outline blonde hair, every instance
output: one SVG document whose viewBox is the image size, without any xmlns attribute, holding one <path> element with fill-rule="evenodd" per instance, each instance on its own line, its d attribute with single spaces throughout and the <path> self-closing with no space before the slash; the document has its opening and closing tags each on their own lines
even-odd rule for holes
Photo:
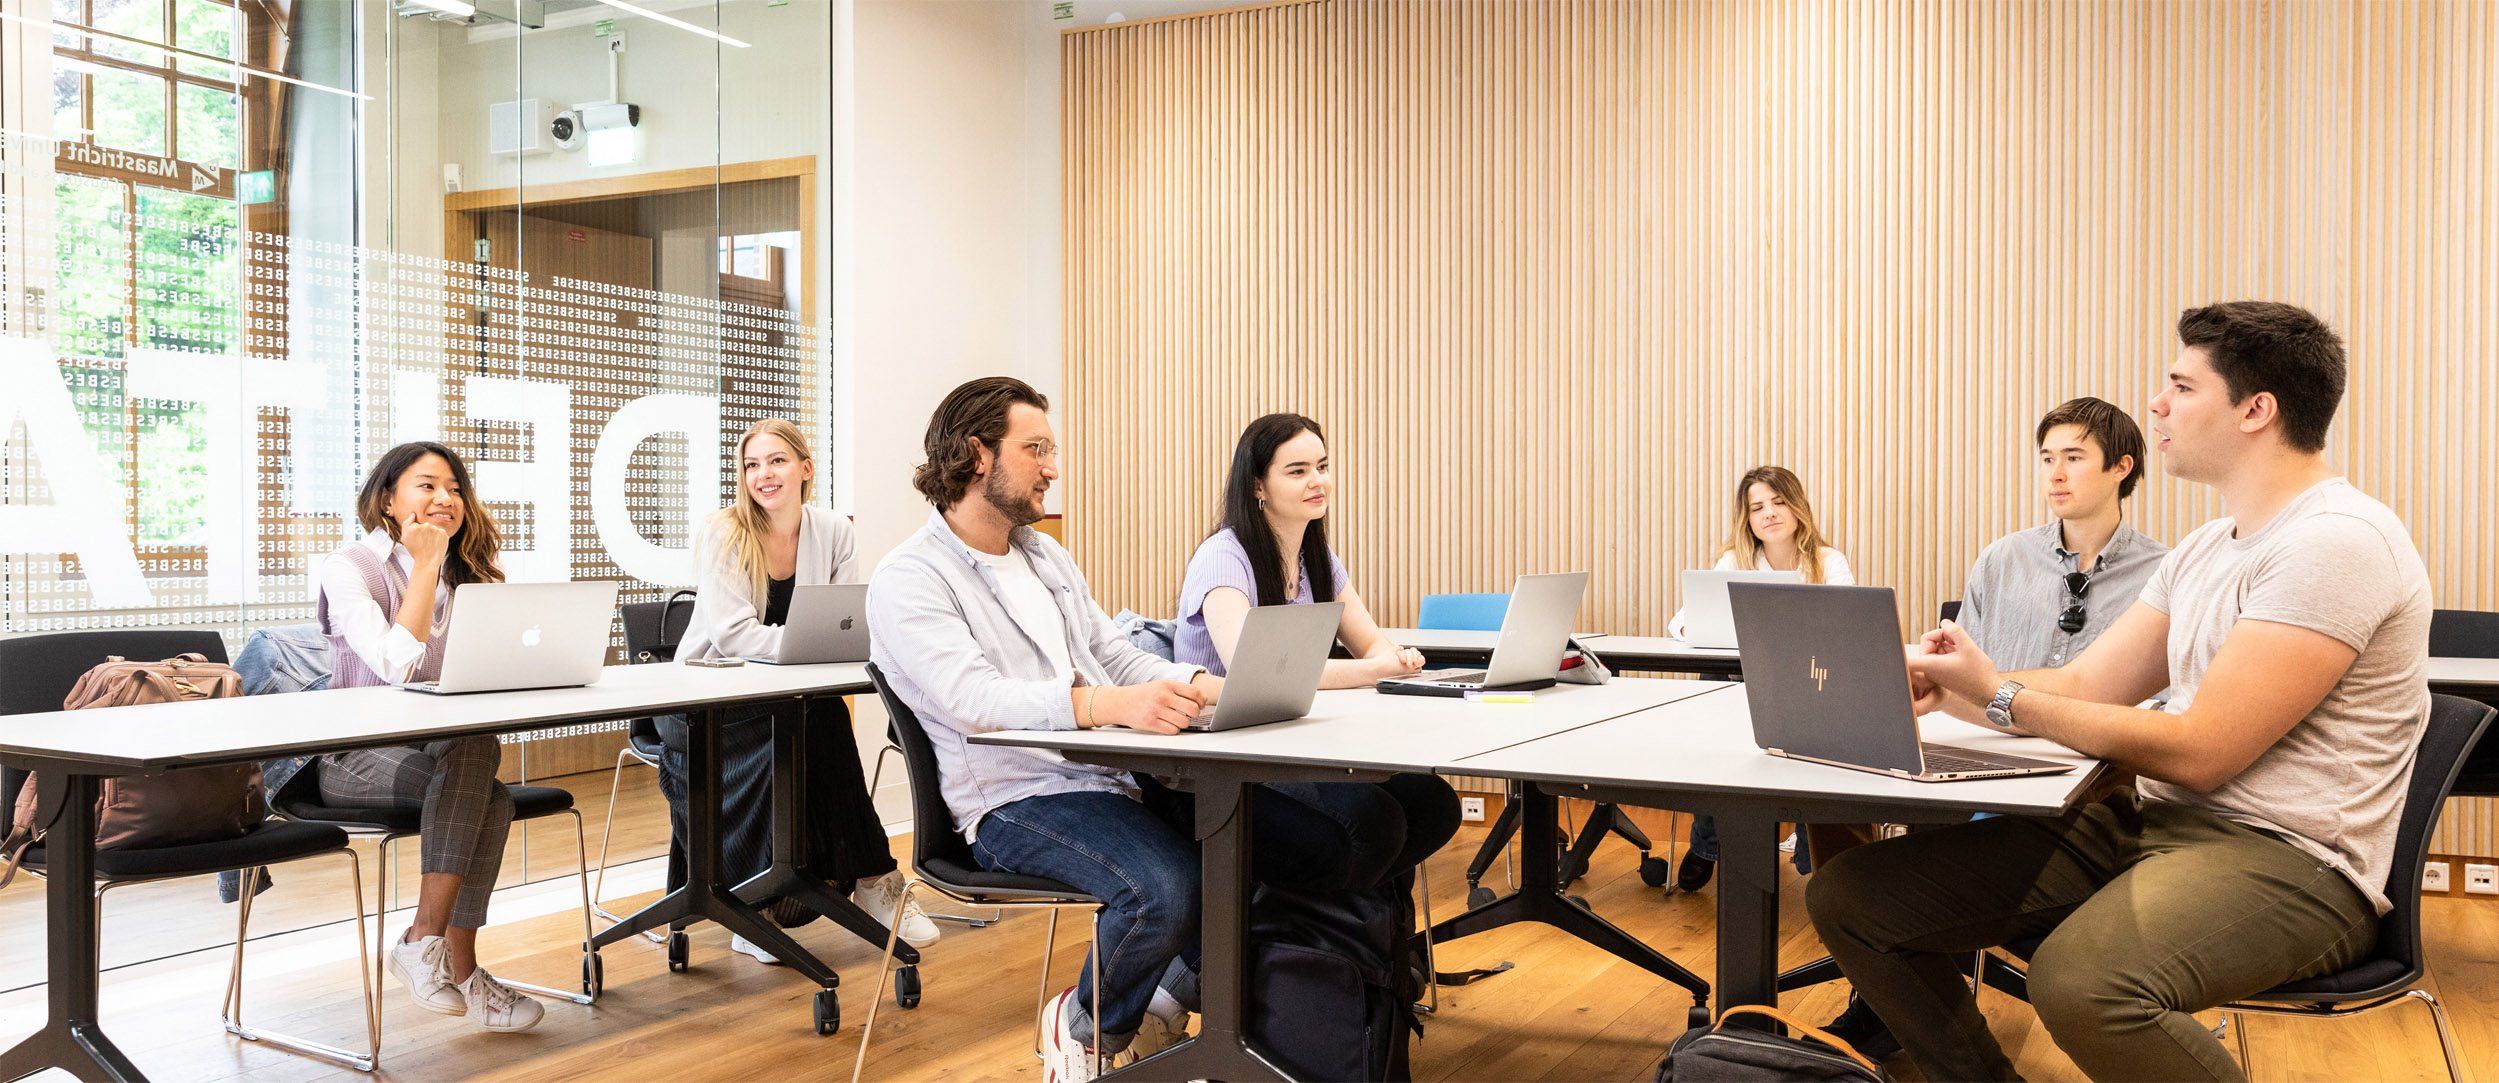
<svg viewBox="0 0 2499 1083">
<path fill-rule="evenodd" d="M 1822 550 L 1829 545 L 1819 529 L 1798 476 L 1781 466 L 1759 466 L 1745 473 L 1734 490 L 1731 531 L 1721 553 L 1733 555 L 1736 568 L 1753 571 L 1764 567 L 1761 540 L 1754 535 L 1750 522 L 1750 490 L 1754 484 L 1766 484 L 1785 502 L 1796 521 L 1794 536 L 1798 551 L 1800 579 L 1810 583 L 1823 583 Z"/>
<path fill-rule="evenodd" d="M 756 604 L 761 607 L 769 593 L 770 579 L 766 540 L 770 531 L 767 514 L 754 498 L 743 478 L 743 462 L 748 445 L 758 436 L 768 435 L 780 438 L 803 463 L 813 463 L 804 435 L 792 421 L 780 418 L 765 418 L 752 423 L 738 440 L 731 470 L 736 479 L 733 501 L 713 516 L 721 531 L 723 549 L 732 554 L 746 572 Z M 799 502 L 803 509 L 812 495 L 812 479 L 800 482 Z"/>
</svg>

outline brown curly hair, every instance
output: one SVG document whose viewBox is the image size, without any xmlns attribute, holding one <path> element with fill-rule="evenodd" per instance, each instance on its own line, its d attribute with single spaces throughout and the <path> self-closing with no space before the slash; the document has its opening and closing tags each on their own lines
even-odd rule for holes
<svg viewBox="0 0 2499 1083">
<path fill-rule="evenodd" d="M 973 440 L 994 450 L 1005 435 L 1011 406 L 1022 403 L 1047 412 L 1048 399 L 1024 381 L 1011 377 L 995 376 L 971 380 L 950 391 L 932 414 L 924 438 L 925 461 L 914 469 L 913 486 L 933 505 L 943 509 L 959 501 L 978 477 L 979 459 Z"/>
</svg>

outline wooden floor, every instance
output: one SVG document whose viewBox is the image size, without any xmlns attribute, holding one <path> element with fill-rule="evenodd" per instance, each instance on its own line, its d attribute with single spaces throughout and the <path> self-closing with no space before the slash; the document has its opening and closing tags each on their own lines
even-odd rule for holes
<svg viewBox="0 0 2499 1083">
<path fill-rule="evenodd" d="M 726 951 L 726 935 L 710 925 L 693 931 L 693 970 L 671 975 L 659 946 L 637 939 L 605 950 L 606 995 L 594 1008 L 551 1003 L 545 1023 L 524 1036 L 484 1035 L 465 1020 L 421 1012 L 393 985 L 385 988 L 383 1078 L 410 1080 L 755 1080 L 848 1078 L 876 973 L 876 950 L 818 923 L 798 933 L 843 975 L 843 1029 L 831 1038 L 812 1034 L 806 982 Z M 1541 927 L 1515 926 L 1444 947 L 1438 966 L 1447 971 L 1511 960 L 1517 970 L 1441 994 L 1441 1008 L 1412 1049 L 1417 1080 L 1644 1080 L 1683 1021 L 1688 995 L 1639 969 Z M 197 880 L 122 889 L 107 897 L 103 1022 L 126 1053 L 157 1081 L 353 1079 L 329 1063 L 226 1037 L 216 1021 L 233 932 L 233 910 L 215 903 L 211 884 Z M 1029 1048 L 1044 918 L 1034 913 L 978 931 L 947 923 L 945 939 L 925 953 L 923 1006 L 911 1012 L 884 1005 L 866 1075 L 875 1079 L 1039 1079 Z M 343 1045 L 363 1039 L 343 862 L 279 869 L 280 885 L 256 907 L 245 992 L 253 1023 Z M 2248 1019 L 2256 1079 L 2437 1080 L 2445 1075 L 2426 1011 L 2405 1005 L 2346 1022 Z M 496 974 L 562 986 L 578 974 L 578 887 L 552 875 L 573 868 L 569 819 L 528 832 L 529 885 L 512 858 L 483 953 Z M 2432 989 L 2448 1006 L 2471 1077 L 2499 1078 L 2499 902 L 2436 898 L 2424 906 Z M 1579 890 L 1597 911 L 1706 977 L 1711 972 L 1714 890 L 1668 897 L 1640 882 L 1629 846 L 1609 841 Z M 41 887 L 21 880 L 0 896 L 0 1044 L 33 1029 L 43 1017 Z M 617 821 L 618 855 L 644 859 L 609 872 L 613 911 L 655 898 L 666 819 L 649 771 L 628 771 Z M 2022 1072 L 2035 1081 L 2080 1078 L 2022 1004 L 1989 990 L 1980 1003 Z M 1435 916 L 1451 915 L 1464 899 L 1463 869 L 1483 831 L 1473 824 L 1429 864 Z M 1823 954 L 1802 916 L 1802 881 L 1789 872 L 1783 906 L 1781 962 L 1792 966 Z M 596 859 L 609 779 L 602 773 L 560 779 L 588 812 L 591 856 Z M 1050 989 L 1071 983 L 1085 951 L 1082 921 L 1069 920 L 1052 959 Z M 1818 1022 L 1841 1008 L 1846 987 L 1835 984 L 1788 994 L 1781 1007 Z M 1667 817 L 1643 812 L 1645 824 L 1663 845 Z M 1896 1058 L 1893 1071 L 1914 1079 L 1914 1068 Z"/>
</svg>

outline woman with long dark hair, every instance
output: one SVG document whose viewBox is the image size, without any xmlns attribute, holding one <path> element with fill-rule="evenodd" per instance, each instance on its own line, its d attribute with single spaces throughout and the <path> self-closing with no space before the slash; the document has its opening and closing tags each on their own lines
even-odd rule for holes
<svg viewBox="0 0 2499 1083">
<path fill-rule="evenodd" d="M 1336 601 L 1345 603 L 1336 638 L 1356 657 L 1328 661 L 1320 682 L 1323 688 L 1362 687 L 1420 670 L 1422 656 L 1383 635 L 1327 539 L 1325 519 L 1332 505 L 1333 477 L 1325 436 L 1317 422 L 1298 414 L 1278 413 L 1253 420 L 1236 443 L 1217 525 L 1192 555 L 1181 592 L 1174 659 L 1223 675 L 1251 607 Z M 1331 829 L 1344 837 L 1347 886 L 1366 887 L 1405 873 L 1452 837 L 1460 821 L 1458 799 L 1448 783 L 1432 774 L 1400 774 L 1380 783 L 1296 783 L 1265 786 L 1290 801 L 1269 801 L 1279 815 L 1307 815 L 1313 829 Z"/>
<path fill-rule="evenodd" d="M 444 657 L 453 592 L 460 584 L 501 582 L 498 528 L 475 492 L 461 457 L 443 443 L 404 443 L 385 451 L 366 477 L 356 505 L 364 536 L 333 551 L 318 567 L 315 619 L 329 642 L 333 689 L 436 680 Z M 406 935 L 388 951 L 390 968 L 421 1008 L 442 1014 L 468 1016 L 491 1032 L 527 1031 L 544 1015 L 540 1004 L 493 979 L 476 959 L 476 942 L 500 868 L 514 805 L 497 777 L 501 744 L 490 735 L 319 756 L 321 802 L 332 807 L 421 808 L 421 873 L 415 917 Z"/>
</svg>

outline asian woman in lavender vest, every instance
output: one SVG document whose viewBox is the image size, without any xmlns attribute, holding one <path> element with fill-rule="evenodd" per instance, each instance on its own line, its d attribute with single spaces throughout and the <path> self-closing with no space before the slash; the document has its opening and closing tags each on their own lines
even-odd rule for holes
<svg viewBox="0 0 2499 1083">
<path fill-rule="evenodd" d="M 439 442 L 411 442 L 388 449 L 370 471 L 358 496 L 357 515 L 365 534 L 332 552 L 316 570 L 315 620 L 330 642 L 331 688 L 365 687 L 436 679 L 443 659 L 453 590 L 461 584 L 504 581 L 498 562 L 500 536 L 458 453 Z M 544 1012 L 537 1002 L 501 984 L 476 962 L 476 941 L 500 867 L 514 805 L 497 775 L 501 746 L 493 736 L 481 736 L 327 755 L 317 761 L 321 803 L 340 808 L 421 808 L 421 880 L 413 925 L 389 953 L 390 968 L 420 1007 L 435 1013 L 467 1016 L 488 1031 L 519 1032 L 536 1025 Z"/>
<path fill-rule="evenodd" d="M 1280 413 L 1257 418 L 1240 437 L 1229 469 L 1219 524 L 1199 546 L 1188 565 L 1179 600 L 1175 660 L 1222 676 L 1251 607 L 1336 601 L 1345 603 L 1337 638 L 1355 657 L 1328 661 L 1321 677 L 1321 688 L 1355 688 L 1420 671 L 1421 653 L 1401 647 L 1383 634 L 1327 540 L 1326 518 L 1332 506 L 1333 476 L 1325 436 L 1317 422 L 1298 414 Z M 1429 774 L 1400 774 L 1380 783 L 1299 783 L 1266 786 L 1315 812 L 1314 823 L 1342 824 L 1357 883 L 1402 876 L 1453 836 L 1460 822 L 1459 800 L 1446 781 Z"/>
</svg>

